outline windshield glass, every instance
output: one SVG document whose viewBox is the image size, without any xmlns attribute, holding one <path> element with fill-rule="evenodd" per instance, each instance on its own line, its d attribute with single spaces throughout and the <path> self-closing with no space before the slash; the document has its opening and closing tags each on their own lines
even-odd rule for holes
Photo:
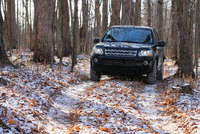
<svg viewBox="0 0 200 134">
<path fill-rule="evenodd" d="M 102 42 L 122 42 L 135 43 L 152 44 L 153 44 L 152 31 L 149 29 L 136 28 L 130 27 L 131 28 L 128 27 L 124 28 L 112 28 L 108 31 L 107 32 L 104 37 L 103 36 Z"/>
</svg>

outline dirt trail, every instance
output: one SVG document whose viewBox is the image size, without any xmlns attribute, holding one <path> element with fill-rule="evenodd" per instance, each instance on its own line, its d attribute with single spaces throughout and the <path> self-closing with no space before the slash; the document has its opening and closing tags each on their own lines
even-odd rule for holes
<svg viewBox="0 0 200 134">
<path fill-rule="evenodd" d="M 160 133 L 164 133 L 162 134 L 168 133 L 172 134 L 183 133 L 181 129 L 178 128 L 178 125 L 180 125 L 176 123 L 176 121 L 169 116 L 163 116 L 162 113 L 164 112 L 162 107 L 158 105 L 156 106 L 158 99 L 159 96 L 161 96 L 161 93 L 158 88 L 157 90 L 157 86 L 156 84 L 154 85 L 146 85 L 143 92 L 141 94 L 142 97 L 141 98 L 139 101 L 140 104 L 142 104 L 141 111 L 141 115 L 142 113 L 143 118 L 149 120 L 150 123 L 154 130 Z"/>
<path fill-rule="evenodd" d="M 169 116 L 164 116 L 163 112 L 164 114 L 163 108 L 161 105 L 157 105 L 158 103 L 159 98 L 162 94 L 162 92 L 159 88 L 157 84 L 153 85 L 148 85 L 140 86 L 144 88 L 143 89 L 139 89 L 134 93 L 139 94 L 140 97 L 138 97 L 136 103 L 140 104 L 139 105 L 138 109 L 137 109 L 140 114 L 138 119 L 140 118 L 145 122 L 147 122 L 148 126 L 153 129 L 152 133 L 157 132 L 163 134 L 172 134 L 183 133 L 183 132 L 179 127 L 178 129 L 179 124 L 172 118 Z M 72 114 L 77 109 L 84 103 L 88 102 L 84 100 L 86 96 L 86 95 L 85 91 L 90 87 L 101 84 L 101 81 L 100 83 L 96 83 L 89 80 L 80 84 L 71 86 L 69 88 L 63 89 L 61 95 L 56 98 L 52 108 L 51 108 L 49 113 L 49 117 L 53 118 L 52 122 L 56 120 L 58 121 L 56 125 L 59 126 L 59 125 L 63 127 L 66 126 L 70 127 L 74 125 L 70 119 L 69 119 Z M 107 79 L 105 83 L 106 86 L 113 84 L 113 83 L 117 85 L 117 84 L 122 81 L 117 79 L 111 80 Z M 123 81 L 122 83 L 123 83 L 128 86 L 124 88 L 130 88 L 128 83 L 130 83 L 130 81 Z M 105 86 L 103 87 L 99 86 L 100 89 L 97 90 L 97 93 L 102 91 Z M 98 105 L 94 104 L 97 109 L 103 106 L 104 105 Z M 99 128 L 95 128 L 93 132 L 98 131 L 99 133 Z M 108 99 L 111 96 L 107 96 Z M 128 131 L 132 132 L 132 129 Z M 128 113 L 126 114 L 130 114 L 132 113 Z M 137 132 L 137 129 L 136 131 L 133 132 Z"/>
</svg>

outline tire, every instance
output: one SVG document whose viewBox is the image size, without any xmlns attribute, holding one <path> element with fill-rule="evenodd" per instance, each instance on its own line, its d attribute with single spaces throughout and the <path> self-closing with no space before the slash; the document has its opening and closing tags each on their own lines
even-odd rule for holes
<svg viewBox="0 0 200 134">
<path fill-rule="evenodd" d="M 92 69 L 92 66 L 90 69 L 90 78 L 92 81 L 99 82 L 101 77 L 101 75 Z"/>
<path fill-rule="evenodd" d="M 148 75 L 147 73 L 147 84 L 155 84 L 157 79 L 156 76 L 157 78 L 156 72 L 157 74 L 157 61 L 155 61 L 153 65 L 152 73 L 151 71 Z"/>
<path fill-rule="evenodd" d="M 164 69 L 164 63 L 162 63 L 160 70 L 157 71 L 157 80 L 162 80 L 163 79 Z"/>
</svg>

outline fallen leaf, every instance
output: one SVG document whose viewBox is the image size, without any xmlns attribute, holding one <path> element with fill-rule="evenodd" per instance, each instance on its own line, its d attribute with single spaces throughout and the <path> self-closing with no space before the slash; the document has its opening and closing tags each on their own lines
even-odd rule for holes
<svg viewBox="0 0 200 134">
<path fill-rule="evenodd" d="M 13 119 L 9 118 L 8 121 L 10 125 L 17 124 L 17 121 Z"/>
<path fill-rule="evenodd" d="M 133 97 L 131 98 L 135 100 L 137 98 L 135 96 L 131 96 Z"/>
<path fill-rule="evenodd" d="M 31 128 L 32 131 L 38 132 L 40 131 L 36 128 Z"/>
<path fill-rule="evenodd" d="M 73 130 L 77 132 L 80 131 L 80 127 L 79 126 L 75 126 L 74 125 Z"/>
<path fill-rule="evenodd" d="M 104 127 L 100 127 L 100 130 L 103 131 L 108 132 L 108 128 Z"/>
</svg>

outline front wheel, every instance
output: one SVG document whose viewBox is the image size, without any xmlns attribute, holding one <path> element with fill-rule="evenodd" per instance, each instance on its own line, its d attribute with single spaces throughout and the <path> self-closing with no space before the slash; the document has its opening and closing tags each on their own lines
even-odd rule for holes
<svg viewBox="0 0 200 134">
<path fill-rule="evenodd" d="M 157 74 L 157 62 L 156 60 L 153 64 L 153 68 L 151 72 L 148 74 L 147 75 L 147 84 L 155 84 L 157 79 L 156 76 L 157 78 L 156 72 Z"/>
<path fill-rule="evenodd" d="M 91 66 L 90 71 L 90 78 L 91 80 L 96 82 L 100 81 L 101 75 L 94 70 L 93 70 Z"/>
<path fill-rule="evenodd" d="M 162 80 L 163 79 L 164 69 L 164 63 L 162 63 L 160 70 L 157 71 L 157 80 Z"/>
</svg>

